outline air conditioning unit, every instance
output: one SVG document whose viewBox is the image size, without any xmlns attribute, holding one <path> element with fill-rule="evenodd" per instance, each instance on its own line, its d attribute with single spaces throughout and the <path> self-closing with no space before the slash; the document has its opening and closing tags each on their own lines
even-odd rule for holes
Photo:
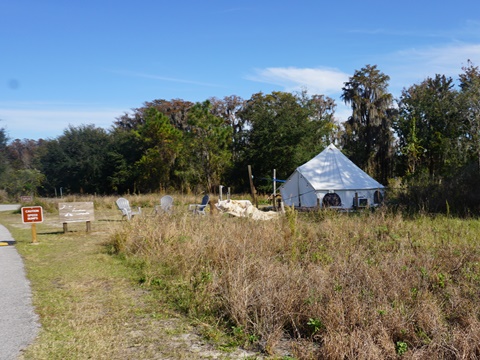
<svg viewBox="0 0 480 360">
<path fill-rule="evenodd" d="M 358 207 L 360 208 L 364 208 L 368 206 L 368 199 L 366 198 L 359 198 L 358 201 Z"/>
</svg>

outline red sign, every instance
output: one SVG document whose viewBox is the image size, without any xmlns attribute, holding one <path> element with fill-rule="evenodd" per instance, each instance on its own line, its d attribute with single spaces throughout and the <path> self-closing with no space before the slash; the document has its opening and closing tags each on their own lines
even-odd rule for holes
<svg viewBox="0 0 480 360">
<path fill-rule="evenodd" d="M 43 210 L 41 206 L 34 206 L 30 207 L 23 207 L 21 208 L 22 218 L 22 222 L 25 223 L 39 223 L 43 222 Z"/>
</svg>

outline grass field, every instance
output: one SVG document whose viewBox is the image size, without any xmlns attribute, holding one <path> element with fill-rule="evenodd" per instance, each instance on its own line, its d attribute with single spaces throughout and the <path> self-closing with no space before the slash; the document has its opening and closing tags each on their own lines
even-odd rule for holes
<svg viewBox="0 0 480 360">
<path fill-rule="evenodd" d="M 130 222 L 122 221 L 112 198 L 95 198 L 96 214 L 92 233 L 85 234 L 85 224 L 72 224 L 64 235 L 60 222 L 55 222 L 55 210 L 52 204 L 45 223 L 38 225 L 38 245 L 31 245 L 29 228 L 21 223 L 20 214 L 1 214 L 0 221 L 8 227 L 18 242 L 17 246 L 24 259 L 33 290 L 35 305 L 43 326 L 39 339 L 26 352 L 25 359 L 184 359 L 207 358 L 343 359 L 474 359 L 480 357 L 480 220 L 422 216 L 408 218 L 386 211 L 351 214 L 323 211 L 305 214 L 290 211 L 282 218 L 270 222 L 224 216 L 193 216 L 186 211 L 186 205 L 196 199 L 177 196 L 174 215 L 157 217 L 148 212 Z M 151 210 L 159 197 L 132 197 L 132 202 Z M 245 347 L 249 353 L 238 353 L 237 346 Z"/>
<path fill-rule="evenodd" d="M 251 353 L 221 346 L 228 342 L 212 326 L 187 318 L 170 306 L 161 291 L 152 291 L 140 281 L 143 275 L 140 267 L 122 257 L 109 253 L 108 241 L 110 237 L 124 227 L 131 225 L 121 219 L 120 212 L 112 206 L 114 199 L 96 199 L 95 220 L 92 225 L 92 232 L 87 234 L 85 223 L 69 223 L 68 233 L 63 234 L 63 226 L 58 217 L 53 200 L 45 200 L 40 204 L 46 209 L 44 222 L 36 225 L 38 245 L 32 245 L 31 225 L 22 224 L 20 213 L 0 213 L 0 222 L 8 228 L 17 242 L 16 247 L 23 258 L 28 276 L 32 286 L 34 306 L 40 318 L 42 328 L 39 336 L 23 355 L 23 359 L 175 359 L 238 358 L 242 355 L 247 356 Z M 215 342 L 206 341 L 203 333 L 215 334 Z M 145 207 L 145 218 L 152 214 L 154 200 L 152 196 L 152 208 Z M 69 200 L 86 201 L 91 199 L 77 199 Z M 144 199 L 143 204 L 148 204 L 149 199 Z"/>
</svg>

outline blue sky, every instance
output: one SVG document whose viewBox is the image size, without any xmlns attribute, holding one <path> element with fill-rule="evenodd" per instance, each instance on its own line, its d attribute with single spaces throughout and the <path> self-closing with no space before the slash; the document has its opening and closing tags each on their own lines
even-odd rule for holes
<svg viewBox="0 0 480 360">
<path fill-rule="evenodd" d="M 457 79 L 468 59 L 480 67 L 480 0 L 439 1 L 423 0 L 395 2 L 371 0 L 318 1 L 250 0 L 242 1 L 200 0 L 178 1 L 148 0 L 128 1 L 92 0 L 72 1 L 4 0 L 0 5 L 0 123 L 11 139 L 57 138 L 70 125 L 92 124 L 108 129 L 117 117 L 155 99 L 181 99 L 194 102 L 234 95 L 248 99 L 257 92 L 287 91 L 292 92 L 305 89 L 311 94 L 324 94 L 337 100 L 337 121 L 345 121 L 350 112 L 339 100 L 343 83 L 358 70 L 368 64 L 375 65 L 390 78 L 389 91 L 397 98 L 401 90 L 438 73 Z"/>
</svg>

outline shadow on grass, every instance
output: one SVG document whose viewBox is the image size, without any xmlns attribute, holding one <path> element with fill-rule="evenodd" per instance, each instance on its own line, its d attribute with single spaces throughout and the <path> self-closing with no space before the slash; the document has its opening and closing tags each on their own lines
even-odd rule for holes
<svg viewBox="0 0 480 360">
<path fill-rule="evenodd" d="M 0 243 L 3 247 L 3 244 L 11 245 L 15 245 L 16 243 L 16 241 L 14 240 L 1 240 Z"/>
<path fill-rule="evenodd" d="M 37 232 L 37 236 L 40 235 L 53 235 L 62 234 L 65 232 L 62 230 L 60 230 L 58 231 L 41 232 Z"/>
</svg>

